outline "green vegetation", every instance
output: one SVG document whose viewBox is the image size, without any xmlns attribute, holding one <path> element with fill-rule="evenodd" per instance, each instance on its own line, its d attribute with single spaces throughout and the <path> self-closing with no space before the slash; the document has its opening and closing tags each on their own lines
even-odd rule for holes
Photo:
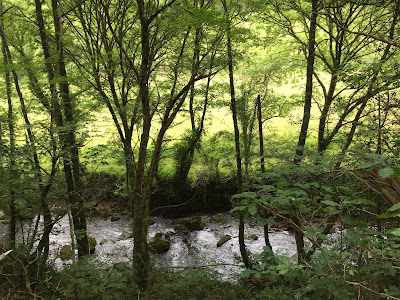
<svg viewBox="0 0 400 300">
<path fill-rule="evenodd" d="M 245 0 L 85 0 L 1 0 L 0 5 L 0 35 L 2 52 L 0 62 L 0 137 L 0 212 L 0 235 L 6 237 L 0 244 L 0 299 L 121 299 L 126 298 L 153 299 L 400 299 L 399 271 L 400 267 L 400 138 L 399 133 L 400 83 L 399 52 L 400 0 L 367 1 L 313 0 Z M 202 269 L 158 270 L 150 258 L 150 251 L 167 252 L 171 241 L 162 239 L 148 243 L 149 217 L 154 214 L 171 217 L 229 210 L 239 220 L 238 237 L 244 272 L 236 283 L 220 281 L 218 276 Z M 118 263 L 111 267 L 89 261 L 97 243 L 87 230 L 87 216 L 118 219 L 123 211 L 131 217 L 134 248 L 129 264 Z M 72 257 L 73 265 L 55 270 L 50 252 L 50 238 L 57 222 L 68 215 L 71 241 L 60 256 Z M 280 222 L 293 231 L 296 243 L 296 256 L 291 258 L 274 254 L 269 236 L 269 226 Z M 246 220 L 264 227 L 265 250 L 260 254 L 249 253 L 244 238 Z M 203 230 L 204 220 L 195 215 L 198 224 L 185 226 Z M 214 220 L 224 226 L 224 215 L 215 215 Z M 153 244 L 162 241 L 162 248 Z"/>
</svg>

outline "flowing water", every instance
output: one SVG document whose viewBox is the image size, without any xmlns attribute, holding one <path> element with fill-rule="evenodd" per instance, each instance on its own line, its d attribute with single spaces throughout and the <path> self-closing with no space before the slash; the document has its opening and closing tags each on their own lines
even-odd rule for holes
<svg viewBox="0 0 400 300">
<path fill-rule="evenodd" d="M 152 254 L 152 261 L 158 266 L 166 268 L 205 267 L 215 270 L 220 274 L 222 279 L 235 281 L 242 270 L 238 242 L 238 221 L 225 214 L 212 215 L 202 215 L 207 225 L 203 230 L 193 231 L 186 234 L 174 230 L 171 220 L 160 217 L 152 218 L 154 222 L 149 228 L 149 242 L 158 233 L 168 233 L 171 245 L 167 253 L 159 254 Z M 110 265 L 119 262 L 129 262 L 132 255 L 133 241 L 131 234 L 130 219 L 126 216 L 122 215 L 118 221 L 112 222 L 108 219 L 92 219 L 88 221 L 88 233 L 98 241 L 93 259 L 97 260 Z M 61 247 L 71 243 L 68 218 L 64 217 L 55 225 L 50 238 L 50 244 L 51 258 L 58 267 L 71 262 L 61 260 L 57 255 Z M 293 234 L 287 231 L 270 228 L 269 236 L 274 252 L 291 256 L 297 252 Z M 245 236 L 248 249 L 253 253 L 260 253 L 265 245 L 262 226 L 246 224 Z M 0 222 L 0 243 L 6 239 L 7 225 Z M 231 235 L 231 239 L 220 247 L 217 247 L 217 242 L 224 235 Z M 251 238 L 252 234 L 258 235 L 258 239 Z"/>
</svg>

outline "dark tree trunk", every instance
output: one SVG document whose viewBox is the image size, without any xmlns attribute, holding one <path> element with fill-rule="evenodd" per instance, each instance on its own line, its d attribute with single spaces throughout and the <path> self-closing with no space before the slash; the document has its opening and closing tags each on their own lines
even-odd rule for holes
<svg viewBox="0 0 400 300">
<path fill-rule="evenodd" d="M 337 83 L 337 74 L 335 73 L 330 76 L 332 77 L 331 78 L 329 88 L 325 98 L 325 102 L 322 110 L 319 122 L 318 133 L 318 142 L 317 149 L 318 153 L 320 153 L 324 152 L 327 148 L 330 142 L 329 140 L 325 140 L 325 135 L 324 137 L 326 126 L 326 124 L 329 112 L 333 99 Z"/>
<path fill-rule="evenodd" d="M 380 69 L 375 71 L 370 83 L 368 90 L 363 98 L 363 102 L 361 102 L 361 106 L 359 107 L 357 112 L 351 124 L 351 128 L 349 133 L 347 136 L 345 144 L 343 145 L 341 153 L 344 155 L 349 148 L 351 144 L 353 139 L 361 117 L 364 110 L 368 102 L 373 96 L 377 94 L 377 90 L 372 87 L 376 82 L 378 78 L 378 74 L 380 73 Z M 397 1 L 395 10 L 391 26 L 389 33 L 389 38 L 393 38 L 395 33 L 395 29 L 400 12 L 400 1 Z M 380 59 L 380 63 L 382 64 L 388 60 L 391 57 L 390 52 L 392 45 L 387 44 L 383 53 Z M 340 168 L 341 162 L 339 159 L 335 166 L 336 169 Z"/>
<path fill-rule="evenodd" d="M 11 82 L 9 68 L 9 62 L 6 50 L 7 46 L 4 34 L 4 26 L 2 17 L 0 17 L 0 21 L 2 45 L 2 49 L 4 64 L 6 66 L 5 71 L 5 77 L 6 89 L 8 108 L 8 118 L 7 118 L 9 133 L 9 142 L 10 146 L 9 155 L 10 165 L 9 167 L 12 181 L 17 181 L 15 154 L 16 155 L 15 133 L 14 124 L 14 117 L 12 100 L 11 91 Z M 10 247 L 15 249 L 16 243 L 16 207 L 15 203 L 16 199 L 16 195 L 15 186 L 18 183 L 14 182 L 10 182 L 10 191 L 10 200 L 9 204 L 10 212 L 9 236 L 10 240 Z M 0 15 L 3 13 L 2 2 L 0 2 Z"/>
<path fill-rule="evenodd" d="M 315 54 L 315 37 L 317 22 L 316 23 L 317 18 L 318 0 L 312 0 L 312 8 L 310 20 L 310 24 L 308 46 L 307 68 L 306 81 L 306 87 L 304 103 L 304 108 L 302 124 L 297 145 L 294 161 L 297 164 L 301 162 L 304 151 L 304 148 L 307 136 L 308 129 L 310 118 L 312 101 L 313 81 L 314 66 Z"/>
<path fill-rule="evenodd" d="M 44 56 L 46 69 L 50 85 L 51 99 L 51 115 L 56 124 L 59 129 L 59 135 L 60 145 L 63 152 L 63 162 L 65 178 L 68 192 L 68 200 L 71 205 L 75 234 L 78 244 L 78 256 L 82 256 L 88 254 L 88 248 L 85 213 L 82 201 L 78 194 L 81 186 L 80 180 L 79 155 L 75 139 L 74 127 L 75 123 L 69 91 L 68 82 L 65 67 L 61 31 L 61 21 L 59 15 L 59 8 L 57 0 L 52 0 L 52 6 L 57 56 L 55 60 L 51 57 L 41 4 L 41 0 L 35 0 L 36 18 Z M 57 89 L 55 83 L 56 75 L 62 79 L 59 83 L 60 95 L 62 100 L 65 117 L 65 123 L 64 123 L 62 110 L 58 100 Z M 65 130 L 65 124 L 71 125 L 69 129 Z M 56 62 L 57 67 L 53 66 L 52 61 Z M 59 72 L 56 74 L 55 69 Z"/>
<path fill-rule="evenodd" d="M 195 116 L 193 105 L 195 91 L 194 90 L 194 81 L 190 89 L 189 108 L 192 130 L 186 149 L 183 150 L 179 159 L 176 173 L 175 192 L 177 203 L 183 203 L 184 199 L 184 189 L 181 188 L 187 183 L 188 174 L 192 166 L 196 147 L 199 145 L 203 131 L 205 118 L 208 106 L 209 92 L 212 68 L 214 61 L 214 54 L 211 59 L 209 77 L 208 77 L 205 91 L 203 108 L 201 117 L 198 125 L 196 125 Z M 193 58 L 192 77 L 194 78 L 198 72 L 198 63 L 200 50 L 199 49 L 195 51 Z M 199 44 L 200 42 L 198 29 L 196 31 L 196 40 L 195 44 Z"/>
<path fill-rule="evenodd" d="M 240 145 L 240 137 L 237 116 L 234 81 L 233 72 L 233 57 L 231 41 L 230 34 L 231 36 L 231 24 L 228 18 L 227 29 L 227 50 L 228 60 L 229 78 L 230 84 L 231 106 L 235 137 L 235 149 L 236 153 L 238 193 L 241 193 L 243 189 L 243 184 L 242 167 Z M 242 258 L 243 262 L 247 268 L 251 268 L 251 262 L 248 255 L 244 239 L 244 217 L 242 212 L 240 212 L 239 221 L 239 243 L 240 251 Z M 226 0 L 222 0 L 223 5 L 226 17 L 229 18 L 229 14 L 227 5 Z"/>
<path fill-rule="evenodd" d="M 56 45 L 57 51 L 56 69 L 58 72 L 60 94 L 62 101 L 65 119 L 65 123 L 69 128 L 66 133 L 66 137 L 65 142 L 72 168 L 68 168 L 66 176 L 70 186 L 69 200 L 71 205 L 71 210 L 78 247 L 78 256 L 80 257 L 89 254 L 86 221 L 84 203 L 79 194 L 81 191 L 81 184 L 79 154 L 78 146 L 77 146 L 75 134 L 76 121 L 73 112 L 73 108 L 69 91 L 69 84 L 66 71 L 64 57 L 64 52 L 62 38 L 62 26 L 59 9 L 60 10 L 58 0 L 52 0 L 52 8 L 54 24 Z"/>
<path fill-rule="evenodd" d="M 140 21 L 141 31 L 141 61 L 138 82 L 139 80 L 139 100 L 142 106 L 143 122 L 140 142 L 136 176 L 134 184 L 133 195 L 134 199 L 133 212 L 133 234 L 134 238 L 133 263 L 135 278 L 139 286 L 146 287 L 149 273 L 149 252 L 147 242 L 148 218 L 148 213 L 147 202 L 144 185 L 147 149 L 150 136 L 151 120 L 151 115 L 149 103 L 149 92 L 148 87 L 150 72 L 150 41 L 149 24 L 145 9 L 145 4 L 143 0 L 137 0 L 138 10 L 138 16 Z"/>
<path fill-rule="evenodd" d="M 261 173 L 265 174 L 265 165 L 264 150 L 263 131 L 262 112 L 261 102 L 261 98 L 260 95 L 258 95 L 257 100 L 257 115 L 259 130 L 259 145 L 260 165 L 260 169 Z"/>
<path fill-rule="evenodd" d="M 312 0 L 312 9 L 310 19 L 310 24 L 308 46 L 307 68 L 306 83 L 306 89 L 304 103 L 304 108 L 302 124 L 298 142 L 297 144 L 296 153 L 294 160 L 295 165 L 301 162 L 304 152 L 304 148 L 307 136 L 308 128 L 310 119 L 312 102 L 313 82 L 314 65 L 315 55 L 315 38 L 317 22 L 318 4 L 319 0 Z M 304 256 L 304 247 L 303 232 L 295 228 L 295 237 L 297 249 L 299 263 L 303 262 Z M 293 220 L 296 224 L 296 225 L 300 226 L 300 222 L 296 216 L 292 216 Z"/>
<path fill-rule="evenodd" d="M 263 131 L 263 129 L 261 99 L 260 95 L 258 95 L 257 98 L 257 115 L 259 131 L 259 144 L 260 152 L 259 150 L 260 160 L 260 170 L 263 175 L 265 172 L 265 165 L 264 152 Z M 264 237 L 265 245 L 271 249 L 272 251 L 272 247 L 270 243 L 269 236 L 269 227 L 268 222 L 263 226 L 264 232 Z M 269 215 L 268 214 L 264 212 L 264 218 L 268 219 Z"/>
<path fill-rule="evenodd" d="M 51 187 L 51 182 L 44 186 L 44 184 L 40 168 L 41 168 L 38 155 L 36 149 L 35 137 L 32 131 L 23 95 L 19 84 L 19 80 L 13 64 L 12 58 L 3 28 L 1 25 L 0 33 L 3 43 L 3 54 L 9 65 L 12 69 L 12 73 L 14 81 L 15 88 L 19 97 L 21 109 L 25 123 L 29 142 L 32 150 L 33 161 L 34 163 L 35 176 L 38 181 L 40 193 L 41 209 L 43 213 L 44 221 L 44 225 L 43 234 L 38 246 L 39 254 L 43 249 L 45 250 L 42 257 L 43 263 L 47 260 L 49 248 L 49 236 L 54 224 L 52 220 L 51 214 L 47 200 L 47 195 Z M 53 158 L 51 174 L 54 176 L 55 172 L 55 162 Z"/>
</svg>

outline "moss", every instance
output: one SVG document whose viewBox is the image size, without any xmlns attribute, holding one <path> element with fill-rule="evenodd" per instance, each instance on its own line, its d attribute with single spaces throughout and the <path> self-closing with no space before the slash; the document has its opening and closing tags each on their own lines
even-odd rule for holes
<svg viewBox="0 0 400 300">
<path fill-rule="evenodd" d="M 190 230 L 201 230 L 205 228 L 206 227 L 206 223 L 204 219 L 200 216 L 195 216 L 185 220 L 184 225 Z"/>
<path fill-rule="evenodd" d="M 154 251 L 157 253 L 164 253 L 168 251 L 170 247 L 170 241 L 160 238 L 158 239 L 149 243 L 149 247 Z"/>
<path fill-rule="evenodd" d="M 217 247 L 220 247 L 232 238 L 231 237 L 230 235 L 224 235 L 224 237 L 223 235 L 217 243 Z"/>
</svg>

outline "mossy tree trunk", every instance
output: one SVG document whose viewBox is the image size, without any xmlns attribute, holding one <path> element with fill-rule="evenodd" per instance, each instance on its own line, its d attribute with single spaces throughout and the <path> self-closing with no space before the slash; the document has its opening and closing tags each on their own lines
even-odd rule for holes
<svg viewBox="0 0 400 300">
<path fill-rule="evenodd" d="M 64 57 L 64 52 L 62 34 L 62 26 L 60 6 L 57 0 L 52 0 L 51 4 L 55 37 L 55 43 L 54 47 L 57 52 L 55 57 L 51 53 L 43 15 L 41 0 L 35 0 L 36 18 L 43 52 L 45 60 L 45 65 L 49 82 L 51 97 L 51 115 L 56 125 L 59 135 L 59 142 L 61 146 L 64 171 L 68 194 L 68 202 L 70 203 L 73 220 L 74 229 L 78 246 L 78 256 L 80 257 L 89 253 L 88 248 L 86 221 L 84 203 L 80 196 L 81 183 L 80 172 L 79 151 L 75 136 L 76 124 L 69 89 L 69 81 L 66 71 Z M 58 94 L 56 83 L 54 82 L 58 82 Z M 59 97 L 61 100 L 61 106 L 59 102 Z"/>
</svg>

